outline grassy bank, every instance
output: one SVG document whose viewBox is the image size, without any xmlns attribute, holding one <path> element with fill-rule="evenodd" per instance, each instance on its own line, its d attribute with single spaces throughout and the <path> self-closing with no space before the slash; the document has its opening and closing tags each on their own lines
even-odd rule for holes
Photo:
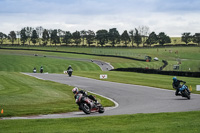
<svg viewBox="0 0 200 133">
<path fill-rule="evenodd" d="M 76 71 L 96 71 L 101 70 L 96 64 L 89 62 L 85 62 L 83 63 L 82 61 L 70 60 L 65 59 L 64 57 L 69 58 L 67 57 L 71 57 L 71 54 L 67 54 L 62 56 L 58 56 L 53 58 L 49 57 L 45 54 L 44 53 L 46 52 L 32 52 L 16 51 L 18 52 L 0 50 L 0 60 L 1 64 L 0 67 L 0 71 L 17 72 L 32 72 L 33 68 L 36 67 L 39 73 L 39 70 L 40 66 L 43 66 L 44 70 L 44 72 L 55 73 L 63 73 L 63 71 L 67 69 L 69 65 L 72 65 L 75 72 Z M 38 54 L 41 56 L 34 56 L 34 54 Z"/>
<path fill-rule="evenodd" d="M 101 60 L 106 62 L 110 62 L 114 67 L 115 68 L 140 67 L 145 68 L 145 67 L 158 69 L 158 68 L 164 64 L 160 61 L 146 62 L 120 58 L 108 57 L 104 57 L 88 55 L 73 54 L 67 53 L 44 52 L 40 51 L 36 51 L 16 50 L 4 50 L 0 49 L 0 60 L 2 63 L 1 67 L 0 65 L 0 70 L 5 71 L 15 71 L 32 72 L 33 67 L 37 67 L 37 70 L 42 64 L 46 72 L 55 73 L 59 73 L 64 71 L 62 70 L 66 70 L 69 64 L 72 65 L 75 72 L 78 71 L 97 71 L 101 69 L 96 65 L 90 62 L 85 62 L 77 60 L 80 59 L 92 59 Z M 37 54 L 39 56 L 33 56 Z"/>
<path fill-rule="evenodd" d="M 61 84 L 54 82 L 36 79 L 36 78 L 25 75 L 20 73 L 14 72 L 0 72 L 0 109 L 4 109 L 4 116 L 19 116 L 26 115 L 45 114 L 60 113 L 67 112 L 78 111 L 78 107 L 75 103 L 74 101 L 74 97 L 72 91 L 71 91 L 73 87 L 67 85 Z M 104 106 L 113 106 L 114 104 L 108 100 L 104 98 L 96 96 L 98 100 L 99 98 L 101 102 Z"/>
<path fill-rule="evenodd" d="M 21 47 L 11 47 L 14 48 L 37 49 L 46 50 L 64 51 L 69 52 L 87 53 L 92 54 L 111 55 L 113 55 L 131 57 L 142 59 L 144 59 L 147 55 L 153 57 L 151 58 L 158 57 L 160 62 L 154 62 L 148 63 L 144 65 L 140 65 L 140 62 L 133 63 L 138 65 L 128 65 L 128 67 L 142 67 L 157 68 L 157 64 L 162 64 L 161 60 L 166 60 L 170 63 L 169 64 L 164 70 L 173 70 L 173 66 L 178 64 L 181 63 L 180 68 L 181 71 L 186 71 L 199 72 L 200 70 L 200 47 L 180 47 L 152 48 L 143 48 L 139 49 L 135 48 L 91 48 L 85 47 L 87 48 L 81 47 L 23 47 L 19 46 Z M 114 66 L 119 67 L 119 65 L 118 64 L 114 64 Z"/>
<path fill-rule="evenodd" d="M 73 73 L 76 75 L 99 79 L 99 74 L 107 74 L 109 78 L 104 80 L 109 81 L 157 87 L 159 88 L 172 89 L 171 85 L 173 76 L 147 74 L 123 72 L 103 72 L 94 64 L 77 61 L 69 61 L 65 59 L 55 58 L 48 58 L 40 56 L 33 56 L 35 53 L 43 55 L 48 55 L 43 53 L 32 51 L 17 51 L 18 52 L 25 55 L 15 55 L 16 51 L 9 51 L 3 52 L 0 49 L 0 63 L 1 61 L 0 70 L 0 109 L 4 108 L 4 112 L 3 116 L 15 116 L 39 114 L 58 113 L 78 110 L 78 108 L 74 101 L 73 95 L 71 91 L 73 87 L 49 81 L 45 81 L 41 80 L 21 74 L 20 71 L 31 72 L 35 65 L 38 69 L 42 64 L 45 72 L 49 72 L 62 73 L 68 65 L 73 63 L 75 72 Z M 53 119 L 22 120 L 0 120 L 0 132 L 6 133 L 21 132 L 73 132 L 78 133 L 82 132 L 109 133 L 123 132 L 125 133 L 130 132 L 141 133 L 145 132 L 168 133 L 174 132 L 181 133 L 196 133 L 200 132 L 200 111 L 195 111 L 193 112 L 163 113 L 153 114 L 139 114 L 115 116 L 92 117 L 84 118 Z M 177 77 L 188 82 L 186 83 L 192 86 L 193 91 L 191 92 L 200 94 L 200 93 L 195 90 L 196 85 L 199 84 L 199 78 Z M 86 58 L 95 58 L 91 56 L 68 54 L 48 53 L 50 55 L 61 57 Z M 190 51 L 188 55 L 183 52 L 180 56 L 185 56 L 189 59 L 199 60 L 199 56 L 198 49 L 192 52 Z M 124 60 L 100 58 L 100 59 L 111 61 L 115 65 L 123 65 L 121 66 L 129 65 L 130 61 L 124 62 Z M 100 97 L 97 97 L 104 106 L 110 106 L 114 103 Z M 169 59 L 173 61 L 177 58 L 173 51 L 172 53 L 169 53 Z M 156 54 L 157 49 L 150 49 L 150 51 L 144 50 L 145 53 L 151 52 L 152 56 Z M 167 57 L 168 50 L 162 49 L 165 53 L 159 57 Z M 135 52 L 137 56 L 138 54 L 143 52 L 136 48 Z M 80 51 L 85 49 L 75 49 Z M 26 54 L 31 54 L 31 56 L 27 56 Z M 184 51 L 188 53 L 186 49 Z M 68 50 L 73 50 L 65 48 Z"/>
<path fill-rule="evenodd" d="M 0 62 L 3 62 L 0 66 L 0 71 L 14 72 L 32 72 L 33 67 L 36 67 L 39 72 L 39 67 L 42 65 L 44 68 L 44 72 L 55 73 L 63 73 L 64 69 L 65 71 L 70 63 L 74 70 L 74 75 L 83 76 L 98 79 L 100 74 L 108 74 L 108 81 L 119 82 L 131 84 L 135 84 L 155 87 L 168 89 L 172 89 L 172 76 L 163 75 L 147 74 L 127 72 L 102 72 L 97 65 L 90 62 L 85 62 L 73 60 L 69 60 L 66 58 L 71 58 L 96 59 L 103 60 L 111 63 L 115 68 L 122 67 L 129 67 L 134 66 L 138 67 L 141 66 L 145 67 L 146 66 L 150 68 L 155 66 L 159 67 L 160 66 L 159 62 L 150 62 L 152 63 L 146 62 L 133 61 L 131 60 L 118 58 L 102 57 L 86 55 L 82 55 L 62 53 L 47 52 L 31 51 L 26 51 L 4 50 L 0 50 Z M 186 81 L 188 86 L 192 85 L 191 86 L 193 89 L 192 93 L 200 93 L 196 91 L 196 87 L 199 83 L 199 78 L 185 77 L 178 77 L 178 78 Z M 38 54 L 40 56 L 34 56 L 34 54 Z M 49 56 L 53 56 L 52 58 Z M 46 57 L 42 56 L 45 55 Z"/>
<path fill-rule="evenodd" d="M 156 133 L 169 133 L 173 132 L 180 133 L 196 133 L 200 132 L 200 119 L 198 119 L 200 116 L 200 112 L 183 112 L 179 113 L 170 113 L 148 114 L 139 114 L 131 115 L 111 116 L 97 117 L 79 118 L 59 119 L 25 120 L 0 120 L 0 126 L 1 132 L 11 133 L 12 132 L 19 132 L 23 133 L 30 132 L 46 132 L 50 133 L 57 132 L 90 133 L 90 132 L 101 133 L 151 133 L 149 132 Z"/>
</svg>

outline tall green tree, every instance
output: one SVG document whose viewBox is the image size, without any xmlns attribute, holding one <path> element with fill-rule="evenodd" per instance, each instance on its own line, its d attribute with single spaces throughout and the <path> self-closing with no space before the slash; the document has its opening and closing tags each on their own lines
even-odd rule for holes
<svg viewBox="0 0 200 133">
<path fill-rule="evenodd" d="M 63 42 L 64 43 L 67 45 L 71 43 L 72 35 L 70 32 L 71 31 L 67 31 L 64 33 Z"/>
<path fill-rule="evenodd" d="M 24 27 L 20 32 L 20 36 L 22 44 L 24 45 L 26 42 L 28 38 L 28 36 L 26 34 L 26 29 Z"/>
<path fill-rule="evenodd" d="M 34 45 L 37 43 L 37 42 L 39 38 L 39 37 L 36 30 L 34 30 L 32 31 L 31 40 Z"/>
<path fill-rule="evenodd" d="M 115 28 L 111 28 L 113 29 L 110 29 L 108 33 L 108 37 L 111 42 L 112 47 L 116 46 L 114 45 L 120 42 L 120 35 L 117 29 Z"/>
<path fill-rule="evenodd" d="M 103 44 L 104 46 L 108 41 L 108 31 L 103 29 L 104 30 L 98 30 L 96 33 L 96 39 L 98 44 L 100 44 L 103 48 Z"/>
<path fill-rule="evenodd" d="M 192 36 L 190 32 L 186 32 L 182 34 L 181 41 L 186 43 L 186 46 L 190 41 L 191 43 L 192 37 Z"/>
<path fill-rule="evenodd" d="M 1 32 L 0 33 L 0 44 L 2 45 L 4 41 L 7 37 L 7 35 Z"/>
<path fill-rule="evenodd" d="M 15 39 L 16 41 L 16 35 L 14 31 L 11 31 L 8 36 L 8 38 L 11 42 L 13 46 Z"/>
<path fill-rule="evenodd" d="M 164 45 L 166 43 L 171 43 L 171 41 L 170 37 L 165 34 L 164 32 L 160 32 L 157 37 L 158 37 L 158 41 L 160 45 Z"/>
<path fill-rule="evenodd" d="M 56 47 L 56 44 L 60 43 L 60 38 L 59 38 L 57 29 L 53 30 L 53 32 L 51 34 L 51 38 L 53 45 L 54 43 Z"/>
<path fill-rule="evenodd" d="M 195 33 L 195 35 L 193 37 L 193 42 L 198 44 L 200 47 L 200 33 Z"/>
<path fill-rule="evenodd" d="M 150 33 L 149 37 L 147 38 L 146 43 L 151 46 L 152 44 L 156 44 L 158 40 L 157 35 L 156 36 L 155 32 L 151 32 L 153 33 Z"/>
<path fill-rule="evenodd" d="M 121 39 L 124 43 L 126 47 L 128 43 L 130 43 L 131 40 L 128 34 L 127 30 L 126 30 L 122 33 L 121 38 Z"/>
<path fill-rule="evenodd" d="M 50 46 L 52 43 L 52 34 L 53 30 L 51 29 L 48 30 L 50 41 Z"/>
<path fill-rule="evenodd" d="M 48 43 L 50 36 L 49 38 L 49 33 L 47 29 L 44 29 L 42 36 L 43 45 L 46 46 Z"/>
<path fill-rule="evenodd" d="M 74 41 L 74 42 L 76 45 L 77 47 L 81 42 L 81 36 L 79 31 L 75 31 L 77 32 L 72 33 L 72 37 Z"/>
<path fill-rule="evenodd" d="M 139 47 L 139 43 L 140 45 L 142 41 L 142 38 L 137 29 L 135 28 L 134 41 L 137 45 L 137 47 Z"/>
<path fill-rule="evenodd" d="M 90 30 L 89 29 L 86 33 L 86 39 L 87 43 L 89 46 L 94 43 L 95 35 L 94 31 Z"/>
<path fill-rule="evenodd" d="M 134 40 L 134 30 L 131 30 L 129 31 L 131 42 L 133 48 Z"/>
<path fill-rule="evenodd" d="M 63 31 L 60 29 L 58 29 L 58 34 L 60 42 L 60 46 L 62 44 L 62 40 L 64 39 L 62 39 L 64 35 L 64 31 Z"/>
<path fill-rule="evenodd" d="M 82 30 L 81 32 L 80 30 L 80 35 L 82 39 L 82 43 L 84 46 L 85 39 L 87 35 L 87 31 L 86 30 Z"/>
</svg>

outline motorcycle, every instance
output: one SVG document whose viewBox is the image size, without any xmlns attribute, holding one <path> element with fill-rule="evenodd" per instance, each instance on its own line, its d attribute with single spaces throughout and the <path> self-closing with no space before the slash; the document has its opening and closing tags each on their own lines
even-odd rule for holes
<svg viewBox="0 0 200 133">
<path fill-rule="evenodd" d="M 67 74 L 68 72 L 69 77 L 71 77 L 73 70 L 70 68 L 71 69 L 67 70 Z"/>
<path fill-rule="evenodd" d="M 98 102 L 96 103 L 92 100 L 80 93 L 81 94 L 77 94 L 76 97 L 76 102 L 79 106 L 80 111 L 81 110 L 86 114 L 90 114 L 91 112 L 95 112 L 104 113 L 104 111 L 105 111 L 103 106 L 99 103 Z"/>
<path fill-rule="evenodd" d="M 179 88 L 180 93 L 181 91 L 181 96 L 183 97 L 187 97 L 185 98 L 190 99 L 191 98 L 189 89 L 187 88 L 189 87 L 184 84 L 186 83 L 182 84 L 182 86 L 183 87 Z"/>
</svg>

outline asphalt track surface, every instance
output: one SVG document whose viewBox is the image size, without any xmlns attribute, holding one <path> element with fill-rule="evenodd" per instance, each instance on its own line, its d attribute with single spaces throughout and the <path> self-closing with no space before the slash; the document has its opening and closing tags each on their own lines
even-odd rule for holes
<svg viewBox="0 0 200 133">
<path fill-rule="evenodd" d="M 150 87 L 134 85 L 119 83 L 98 80 L 87 78 L 76 76 L 69 77 L 65 74 L 50 74 L 30 73 L 26 73 L 26 75 L 32 76 L 42 80 L 48 80 L 58 82 L 60 83 L 78 87 L 82 89 L 96 93 L 111 99 L 115 102 L 116 106 L 111 108 L 107 108 L 103 114 L 96 113 L 92 113 L 89 115 L 87 115 L 82 112 L 76 112 L 57 114 L 41 115 L 33 116 L 19 117 L 3 118 L 6 119 L 38 119 L 59 118 L 83 117 L 94 116 L 117 115 L 127 114 L 146 113 L 174 112 L 193 111 L 200 110 L 200 95 L 196 94 L 191 94 L 191 99 L 189 100 L 180 96 L 175 96 L 174 91 Z"/>
</svg>

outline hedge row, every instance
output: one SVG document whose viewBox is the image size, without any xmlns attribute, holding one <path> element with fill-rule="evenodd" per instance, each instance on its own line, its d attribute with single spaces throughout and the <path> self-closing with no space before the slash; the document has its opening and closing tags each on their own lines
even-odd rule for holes
<svg viewBox="0 0 200 133">
<path fill-rule="evenodd" d="M 166 75 L 179 76 L 194 77 L 200 77 L 200 72 L 191 72 L 175 71 L 163 71 L 154 69 L 138 68 L 116 68 L 118 69 L 113 69 L 110 71 L 118 71 L 133 72 L 143 73 L 154 74 L 159 74 Z"/>
</svg>

